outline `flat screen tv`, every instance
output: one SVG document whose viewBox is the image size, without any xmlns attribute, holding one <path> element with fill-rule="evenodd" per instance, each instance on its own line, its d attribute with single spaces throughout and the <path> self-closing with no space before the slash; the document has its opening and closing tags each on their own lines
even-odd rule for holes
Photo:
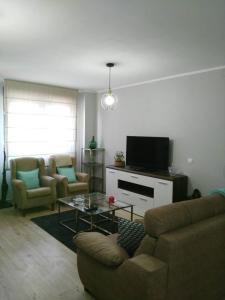
<svg viewBox="0 0 225 300">
<path fill-rule="evenodd" d="M 148 171 L 153 171 L 168 170 L 169 162 L 169 137 L 156 137 L 134 136 L 127 136 L 126 147 L 126 165 L 131 168 L 138 169 L 142 169 Z"/>
</svg>

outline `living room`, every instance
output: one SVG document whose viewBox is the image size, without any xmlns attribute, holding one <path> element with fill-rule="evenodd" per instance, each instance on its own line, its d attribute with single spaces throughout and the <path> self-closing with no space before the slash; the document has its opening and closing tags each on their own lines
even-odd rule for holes
<svg viewBox="0 0 225 300">
<path fill-rule="evenodd" d="M 206 197 L 213 189 L 224 188 L 225 176 L 225 141 L 223 129 L 225 128 L 225 37 L 224 33 L 225 7 L 224 1 L 164 1 L 115 1 L 77 1 L 73 2 L 45 1 L 28 3 L 24 1 L 2 2 L 0 17 L 0 39 L 1 43 L 0 60 L 0 162 L 1 170 L 0 179 L 2 183 L 3 151 L 5 143 L 4 132 L 3 87 L 7 79 L 44 85 L 60 87 L 76 91 L 77 110 L 76 141 L 77 168 L 81 169 L 81 148 L 86 147 L 94 135 L 98 146 L 105 148 L 105 165 L 113 165 L 116 151 L 122 151 L 126 154 L 126 136 L 170 137 L 170 166 L 174 173 L 188 176 L 188 197 L 192 194 L 194 189 L 198 189 Z M 36 227 L 28 220 L 41 213 L 32 212 L 23 218 L 13 208 L 1 209 L 1 234 L 4 230 L 4 250 L 1 254 L 0 264 L 3 268 L 2 300 L 20 299 L 91 299 L 90 295 L 84 292 L 77 272 L 74 253 Z M 101 99 L 108 87 L 109 72 L 106 64 L 113 61 L 115 65 L 111 70 L 111 88 L 118 98 L 118 105 L 114 111 L 105 111 L 101 105 Z M 31 238 L 32 230 L 37 237 L 37 241 L 32 240 L 29 245 L 31 252 L 22 246 Z M 47 285 L 42 278 L 51 269 L 51 276 Z M 11 201 L 12 191 L 9 186 L 7 200 Z M 40 278 L 40 288 L 31 282 Z M 40 270 L 35 269 L 36 263 L 40 259 Z M 7 181 L 10 185 L 10 173 L 7 169 Z M 45 252 L 47 248 L 52 255 L 51 259 Z M 23 271 L 23 262 L 26 266 L 27 276 Z M 21 238 L 18 243 L 16 227 Z M 31 286 L 19 289 L 24 283 Z M 15 242 L 10 248 L 10 239 Z M 17 246 L 24 254 L 16 251 Z M 48 291 L 48 284 L 53 286 Z M 28 234 L 22 237 L 22 232 Z M 14 265 L 17 269 L 13 273 Z"/>
</svg>

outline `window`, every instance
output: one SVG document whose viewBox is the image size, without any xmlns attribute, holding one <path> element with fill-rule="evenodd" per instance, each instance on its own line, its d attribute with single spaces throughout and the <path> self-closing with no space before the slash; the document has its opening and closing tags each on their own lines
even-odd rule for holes
<svg viewBox="0 0 225 300">
<path fill-rule="evenodd" d="M 52 154 L 59 153 L 66 153 L 74 155 L 75 151 L 76 123 L 76 103 L 77 91 L 75 90 L 45 85 L 30 83 L 9 80 L 5 80 L 4 85 L 5 113 L 5 139 L 6 149 L 8 156 L 8 160 L 16 157 L 31 156 L 42 157 L 46 159 Z"/>
</svg>

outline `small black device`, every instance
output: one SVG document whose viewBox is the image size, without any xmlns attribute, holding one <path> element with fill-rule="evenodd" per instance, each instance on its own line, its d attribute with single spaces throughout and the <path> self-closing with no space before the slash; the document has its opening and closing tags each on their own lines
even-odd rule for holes
<svg viewBox="0 0 225 300">
<path fill-rule="evenodd" d="M 97 206 L 93 206 L 91 207 L 86 207 L 84 208 L 86 212 L 96 211 L 98 208 Z"/>
</svg>

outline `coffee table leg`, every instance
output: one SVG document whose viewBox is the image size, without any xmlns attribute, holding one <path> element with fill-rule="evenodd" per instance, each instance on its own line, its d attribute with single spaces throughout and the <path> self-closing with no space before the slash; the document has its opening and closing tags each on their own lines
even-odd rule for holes
<svg viewBox="0 0 225 300">
<path fill-rule="evenodd" d="M 93 226 L 94 228 L 93 224 L 94 224 L 93 220 L 93 216 L 91 214 L 90 219 L 90 230 L 93 231 Z"/>
<path fill-rule="evenodd" d="M 60 215 L 61 213 L 60 209 L 61 207 L 60 202 L 58 202 L 58 219 L 60 219 Z"/>
<path fill-rule="evenodd" d="M 133 205 L 131 205 L 131 221 L 133 221 Z"/>
<path fill-rule="evenodd" d="M 116 227 L 117 223 L 115 221 L 115 211 L 112 211 L 112 222 L 113 228 L 112 226 L 113 233 L 116 232 Z"/>
<path fill-rule="evenodd" d="M 77 232 L 78 224 L 79 212 L 76 208 L 75 213 L 75 218 L 76 230 Z"/>
<path fill-rule="evenodd" d="M 112 221 L 114 224 L 115 220 L 115 211 L 112 211 Z"/>
</svg>

